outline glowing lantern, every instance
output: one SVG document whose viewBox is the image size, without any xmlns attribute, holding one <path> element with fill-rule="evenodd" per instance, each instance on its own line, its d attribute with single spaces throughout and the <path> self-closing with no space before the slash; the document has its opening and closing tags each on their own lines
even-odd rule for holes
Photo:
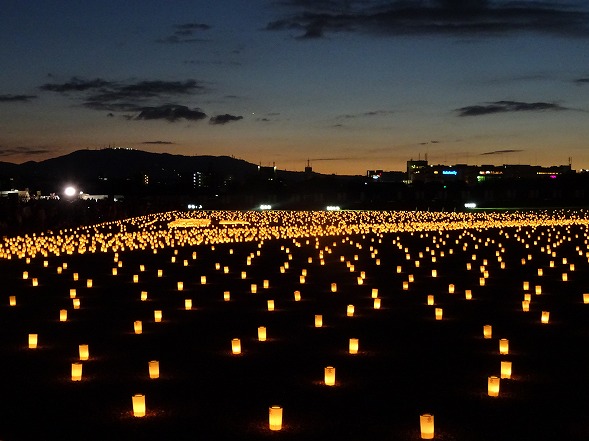
<svg viewBox="0 0 589 441">
<path fill-rule="evenodd" d="M 467 265 L 466 266 L 467 270 L 471 270 L 472 268 L 472 266 L 470 262 L 465 264 Z"/>
<path fill-rule="evenodd" d="M 263 283 L 263 287 L 264 289 L 268 289 L 269 287 L 269 280 L 264 280 Z M 303 282 L 304 284 L 304 281 Z"/>
<path fill-rule="evenodd" d="M 261 326 L 259 327 L 258 328 L 258 340 L 261 341 L 266 341 L 266 327 L 262 326 Z"/>
<path fill-rule="evenodd" d="M 187 267 L 189 264 L 188 260 L 185 259 L 183 262 L 183 266 Z"/>
<path fill-rule="evenodd" d="M 314 324 L 315 322 L 315 327 L 322 327 L 323 324 L 322 315 L 315 315 Z"/>
<path fill-rule="evenodd" d="M 535 288 L 535 294 L 537 295 L 541 295 L 542 293 L 542 287 L 540 285 L 536 285 Z"/>
<path fill-rule="evenodd" d="M 250 289 L 251 289 L 251 293 L 253 294 L 257 293 L 257 284 L 251 284 Z"/>
<path fill-rule="evenodd" d="M 449 284 L 449 287 L 448 288 L 449 294 L 453 294 L 455 292 L 455 288 L 454 284 Z"/>
<path fill-rule="evenodd" d="M 230 301 L 230 291 L 224 291 L 224 301 Z"/>
<path fill-rule="evenodd" d="M 379 298 L 375 298 L 374 301 L 374 309 L 380 309 L 381 305 L 381 299 Z"/>
<path fill-rule="evenodd" d="M 443 316 L 443 309 L 441 308 L 435 308 L 435 319 L 438 320 L 442 320 Z"/>
<path fill-rule="evenodd" d="M 141 294 L 141 298 L 140 296 L 141 301 L 146 301 L 147 299 L 147 295 L 148 295 L 147 291 L 142 291 Z"/>
<path fill-rule="evenodd" d="M 118 274 L 118 271 L 116 267 L 112 269 L 112 275 L 115 276 Z"/>
<path fill-rule="evenodd" d="M 38 287 L 38 280 L 37 278 L 33 278 L 32 281 L 32 286 L 36 287 L 37 285 Z"/>
<path fill-rule="evenodd" d="M 349 353 L 352 354 L 356 354 L 358 353 L 359 345 L 359 340 L 356 338 L 350 338 L 349 341 Z"/>
<path fill-rule="evenodd" d="M 529 290 L 529 283 L 528 281 L 524 281 L 523 284 L 523 290 L 525 291 Z"/>
<path fill-rule="evenodd" d="M 432 277 L 435 278 L 437 277 L 437 271 L 436 269 L 432 269 L 431 274 Z"/>
<path fill-rule="evenodd" d="M 80 309 L 80 300 L 81 299 L 76 298 L 72 299 L 73 304 L 73 308 L 76 309 Z"/>
<path fill-rule="evenodd" d="M 220 270 L 220 263 L 215 263 L 215 268 L 216 270 Z"/>
<path fill-rule="evenodd" d="M 399 273 L 403 272 L 402 271 L 402 266 L 397 266 L 396 268 L 396 272 Z"/>
<path fill-rule="evenodd" d="M 549 323 L 549 318 L 550 312 L 548 311 L 542 311 L 541 318 L 541 323 L 545 324 Z"/>
<path fill-rule="evenodd" d="M 282 419 L 283 411 L 282 407 L 276 406 L 271 406 L 269 409 L 269 426 L 270 430 L 275 431 L 280 431 L 282 428 Z"/>
<path fill-rule="evenodd" d="M 241 345 L 240 340 L 241 339 L 235 338 L 231 340 L 232 348 L 232 353 L 235 355 L 241 354 Z"/>
<path fill-rule="evenodd" d="M 375 299 L 378 297 L 378 288 L 372 288 L 371 295 L 372 298 Z"/>
<path fill-rule="evenodd" d="M 70 289 L 70 298 L 72 299 L 76 297 L 76 289 Z"/>
<path fill-rule="evenodd" d="M 185 310 L 191 310 L 192 308 L 192 299 L 185 299 Z"/>
<path fill-rule="evenodd" d="M 408 282 L 413 283 L 414 281 L 414 276 L 413 274 L 409 274 L 408 277 Z"/>
<path fill-rule="evenodd" d="M 583 296 L 583 303 L 585 304 L 589 304 L 589 293 L 584 293 Z"/>
<path fill-rule="evenodd" d="M 543 276 L 543 270 L 544 269 L 540 268 L 538 270 L 538 276 Z"/>
<path fill-rule="evenodd" d="M 82 363 L 75 362 L 77 363 L 72 363 L 71 368 L 71 380 L 74 381 L 81 381 L 82 375 Z"/>
<path fill-rule="evenodd" d="M 57 267 L 57 274 L 62 274 L 62 267 Z"/>
<path fill-rule="evenodd" d="M 335 376 L 336 372 L 334 367 L 330 366 L 326 366 L 324 370 L 324 381 L 325 385 L 330 386 L 334 386 L 335 384 Z"/>
<path fill-rule="evenodd" d="M 562 281 L 568 281 L 568 274 L 566 273 L 562 273 Z"/>
<path fill-rule="evenodd" d="M 241 274 L 241 279 L 246 279 L 247 275 L 245 271 L 242 271 Z"/>
<path fill-rule="evenodd" d="M 149 375 L 150 379 L 155 379 L 159 378 L 159 361 L 154 360 L 148 362 Z"/>
<path fill-rule="evenodd" d="M 142 321 L 135 321 L 134 324 L 134 330 L 135 334 L 142 334 Z"/>
<path fill-rule="evenodd" d="M 409 282 L 407 281 L 403 281 L 402 289 L 404 290 L 408 290 L 409 286 Z"/>
<path fill-rule="evenodd" d="M 274 311 L 274 300 L 270 300 L 272 299 L 268 300 L 267 301 L 267 307 L 268 311 Z"/>
<path fill-rule="evenodd" d="M 570 264 L 569 268 L 571 272 L 574 272 L 575 270 L 575 266 L 574 264 Z"/>
<path fill-rule="evenodd" d="M 16 296 L 9 296 L 9 305 L 12 306 L 16 306 Z"/>
<path fill-rule="evenodd" d="M 133 283 L 138 283 L 139 281 L 139 276 L 137 275 L 133 275 Z"/>
<path fill-rule="evenodd" d="M 348 305 L 347 308 L 347 315 L 348 317 L 352 317 L 354 315 L 354 311 L 355 309 L 354 305 Z"/>
<path fill-rule="evenodd" d="M 493 397 L 498 397 L 499 393 L 500 385 L 500 378 L 496 376 L 489 376 L 488 379 L 488 396 Z"/>
<path fill-rule="evenodd" d="M 163 271 L 162 269 L 158 269 L 157 273 L 157 277 L 159 278 L 163 277 Z"/>
<path fill-rule="evenodd" d="M 509 352 L 509 340 L 507 339 L 500 339 L 499 344 L 499 350 L 501 355 L 507 355 Z"/>
<path fill-rule="evenodd" d="M 154 321 L 159 323 L 160 322 L 162 321 L 162 311 L 160 310 L 154 310 Z"/>
<path fill-rule="evenodd" d="M 485 339 L 491 339 L 492 337 L 492 325 L 484 325 L 483 330 L 483 335 Z"/>
<path fill-rule="evenodd" d="M 479 285 L 481 286 L 485 286 L 485 278 L 483 277 L 481 278 L 479 278 Z"/>
<path fill-rule="evenodd" d="M 132 396 L 133 413 L 134 417 L 144 417 L 146 413 L 145 395 L 140 394 L 136 394 Z"/>
<path fill-rule="evenodd" d="M 465 299 L 468 300 L 472 300 L 472 294 L 471 290 L 465 290 Z"/>
<path fill-rule="evenodd" d="M 207 279 L 205 275 L 202 275 L 200 279 L 201 284 L 204 285 L 207 283 Z"/>
<path fill-rule="evenodd" d="M 530 301 L 524 300 L 522 302 L 522 311 L 524 312 L 528 312 L 529 310 Z"/>
<path fill-rule="evenodd" d="M 512 368 L 512 362 L 510 361 L 501 361 L 501 374 L 500 378 L 503 379 L 509 379 L 511 378 Z"/>
<path fill-rule="evenodd" d="M 28 346 L 30 349 L 34 349 L 37 348 L 38 338 L 38 334 L 29 334 L 28 337 Z"/>
<path fill-rule="evenodd" d="M 85 361 L 89 359 L 89 348 L 88 344 L 83 344 L 79 345 L 79 357 L 81 361 Z"/>
<path fill-rule="evenodd" d="M 299 275 L 299 283 L 301 284 L 305 284 L 306 280 L 305 276 L 301 275 L 300 277 Z"/>
<path fill-rule="evenodd" d="M 335 283 L 331 283 L 331 292 L 336 292 L 337 290 L 337 284 Z"/>
<path fill-rule="evenodd" d="M 183 282 L 179 281 L 178 283 L 177 281 L 177 289 L 178 291 L 182 291 L 184 287 L 184 286 Z"/>
<path fill-rule="evenodd" d="M 87 279 L 87 288 L 92 288 L 93 284 L 93 280 L 91 279 Z"/>
<path fill-rule="evenodd" d="M 430 414 L 424 414 L 420 416 L 420 425 L 421 439 L 434 439 L 434 416 Z"/>
<path fill-rule="evenodd" d="M 28 271 L 23 271 L 23 275 L 22 276 L 23 280 L 24 280 L 28 279 L 29 275 L 28 276 Z"/>
<path fill-rule="evenodd" d="M 527 293 L 525 294 L 524 295 L 524 300 L 530 302 L 531 302 L 531 294 Z"/>
</svg>

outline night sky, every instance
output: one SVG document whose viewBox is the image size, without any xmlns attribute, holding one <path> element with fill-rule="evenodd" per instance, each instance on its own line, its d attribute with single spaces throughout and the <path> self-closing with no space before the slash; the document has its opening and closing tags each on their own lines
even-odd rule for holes
<svg viewBox="0 0 589 441">
<path fill-rule="evenodd" d="M 572 158 L 574 169 L 589 168 L 589 6 L 586 1 L 384 0 L 221 0 L 127 1 L 2 0 L 0 18 L 0 160 L 17 163 L 42 160 L 80 149 L 95 149 L 115 145 L 151 151 L 190 155 L 230 155 L 264 165 L 275 163 L 279 169 L 302 170 L 309 158 L 315 172 L 363 175 L 367 169 L 404 170 L 407 159 L 428 156 L 430 163 L 509 164 L 560 165 Z"/>
</svg>

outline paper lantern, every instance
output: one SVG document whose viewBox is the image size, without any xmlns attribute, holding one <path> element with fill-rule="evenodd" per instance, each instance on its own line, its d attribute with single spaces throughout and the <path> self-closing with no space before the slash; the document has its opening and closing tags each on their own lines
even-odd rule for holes
<svg viewBox="0 0 589 441">
<path fill-rule="evenodd" d="M 402 288 L 404 290 L 408 290 L 409 286 L 409 282 L 407 281 L 403 281 Z"/>
<path fill-rule="evenodd" d="M 530 301 L 524 300 L 522 302 L 522 311 L 525 312 L 529 312 L 529 309 Z"/>
<path fill-rule="evenodd" d="M 148 295 L 147 291 L 142 291 L 141 294 L 141 298 L 140 296 L 141 301 L 146 301 L 147 299 L 147 295 Z"/>
<path fill-rule="evenodd" d="M 413 283 L 414 281 L 414 276 L 413 274 L 409 274 L 408 277 L 408 281 L 409 283 Z"/>
<path fill-rule="evenodd" d="M 443 316 L 443 309 L 441 308 L 435 308 L 435 319 L 438 320 L 442 320 Z"/>
<path fill-rule="evenodd" d="M 266 327 L 262 326 L 261 326 L 259 327 L 258 328 L 258 340 L 261 341 L 266 341 Z"/>
<path fill-rule="evenodd" d="M 434 295 L 428 295 L 427 298 L 427 305 L 429 306 L 433 306 L 434 304 Z"/>
<path fill-rule="evenodd" d="M 24 281 L 25 280 L 28 279 L 29 275 L 28 276 L 28 271 L 23 271 L 22 277 Z"/>
<path fill-rule="evenodd" d="M 264 289 L 268 289 L 269 287 L 269 280 L 263 280 L 263 287 Z M 304 282 L 305 281 L 301 282 L 304 283 Z"/>
<path fill-rule="evenodd" d="M 431 272 L 431 276 L 434 278 L 438 277 L 437 276 L 437 271 L 436 269 L 432 269 Z"/>
<path fill-rule="evenodd" d="M 421 439 L 434 439 L 434 416 L 430 414 L 421 414 L 420 417 L 420 427 Z"/>
<path fill-rule="evenodd" d="M 501 374 L 500 378 L 503 379 L 509 379 L 511 378 L 512 368 L 512 362 L 510 361 L 501 361 L 500 368 L 501 366 Z"/>
<path fill-rule="evenodd" d="M 201 284 L 204 285 L 207 283 L 207 279 L 205 275 L 202 275 L 200 279 Z"/>
<path fill-rule="evenodd" d="M 335 283 L 331 283 L 331 292 L 336 292 L 337 290 L 337 284 Z"/>
<path fill-rule="evenodd" d="M 32 281 L 32 286 L 37 287 L 38 285 L 38 280 L 37 278 L 33 278 Z"/>
<path fill-rule="evenodd" d="M 232 348 L 232 353 L 235 355 L 241 354 L 241 345 L 240 340 L 241 339 L 235 338 L 231 340 Z"/>
<path fill-rule="evenodd" d="M 154 310 L 154 321 L 159 323 L 160 322 L 162 321 L 162 311 L 160 310 Z"/>
<path fill-rule="evenodd" d="M 297 302 L 301 300 L 301 295 L 300 291 L 296 290 L 298 291 L 294 291 L 294 300 Z"/>
<path fill-rule="evenodd" d="M 562 281 L 568 281 L 568 274 L 566 273 L 562 273 Z"/>
<path fill-rule="evenodd" d="M 374 299 L 374 303 L 373 305 L 374 309 L 380 309 L 381 305 L 381 300 L 380 298 L 376 298 Z"/>
<path fill-rule="evenodd" d="M 507 339 L 500 339 L 499 344 L 499 350 L 501 355 L 507 355 L 509 352 L 509 340 Z"/>
<path fill-rule="evenodd" d="M 267 307 L 268 311 L 274 311 L 274 300 L 270 299 L 271 300 L 267 300 Z"/>
<path fill-rule="evenodd" d="M 472 291 L 470 290 L 465 290 L 465 299 L 468 300 L 472 300 Z"/>
<path fill-rule="evenodd" d="M 538 272 L 538 276 L 543 276 L 543 269 L 541 268 L 539 268 L 537 274 Z"/>
<path fill-rule="evenodd" d="M 146 413 L 146 410 L 145 395 L 140 394 L 136 394 L 132 396 L 133 413 L 134 417 L 144 417 Z"/>
<path fill-rule="evenodd" d="M 354 315 L 354 311 L 355 309 L 354 305 L 348 305 L 347 308 L 347 315 L 348 317 L 352 317 Z"/>
<path fill-rule="evenodd" d="M 71 299 L 76 298 L 76 294 L 77 294 L 75 287 L 74 289 L 70 289 L 70 297 Z"/>
<path fill-rule="evenodd" d="M 300 284 L 304 284 L 306 283 L 306 279 L 305 276 L 301 275 L 300 277 L 299 275 L 299 282 Z"/>
<path fill-rule="evenodd" d="M 139 281 L 139 276 L 137 275 L 133 275 L 133 283 L 138 283 Z"/>
<path fill-rule="evenodd" d="M 157 277 L 159 278 L 163 277 L 163 271 L 162 269 L 158 269 L 157 273 Z"/>
<path fill-rule="evenodd" d="M 372 288 L 371 295 L 372 298 L 374 299 L 378 298 L 378 288 Z"/>
<path fill-rule="evenodd" d="M 37 348 L 38 338 L 38 334 L 29 334 L 28 337 L 28 346 L 30 349 L 34 349 Z"/>
<path fill-rule="evenodd" d="M 336 372 L 334 367 L 330 366 L 326 366 L 324 370 L 324 381 L 325 385 L 330 386 L 334 386 L 335 384 L 335 376 Z"/>
<path fill-rule="evenodd" d="M 396 271 L 398 274 L 402 272 L 402 266 L 397 266 L 396 269 Z"/>
<path fill-rule="evenodd" d="M 472 268 L 472 266 L 470 262 L 468 263 L 466 263 L 466 268 L 467 270 L 471 270 Z"/>
<path fill-rule="evenodd" d="M 215 263 L 215 268 L 216 270 L 220 270 L 221 266 L 220 263 Z"/>
<path fill-rule="evenodd" d="M 89 345 L 87 344 L 80 344 L 79 347 L 79 357 L 81 361 L 85 361 L 89 359 Z"/>
<path fill-rule="evenodd" d="M 159 361 L 154 360 L 148 362 L 149 375 L 150 379 L 155 379 L 159 378 Z"/>
<path fill-rule="evenodd" d="M 115 266 L 115 268 L 112 268 L 112 275 L 115 276 L 118 274 L 118 270 Z"/>
<path fill-rule="evenodd" d="M 258 293 L 257 292 L 257 284 L 251 284 L 250 289 L 252 294 Z"/>
<path fill-rule="evenodd" d="M 448 289 L 449 294 L 454 294 L 455 290 L 455 285 L 453 284 L 449 284 Z"/>
<path fill-rule="evenodd" d="M 12 306 L 16 306 L 16 296 L 9 296 L 9 305 Z"/>
<path fill-rule="evenodd" d="M 530 302 L 531 302 L 531 294 L 527 293 L 525 294 L 524 295 L 524 300 Z"/>
<path fill-rule="evenodd" d="M 492 337 L 492 325 L 484 325 L 483 330 L 483 335 L 485 339 L 491 339 Z"/>
<path fill-rule="evenodd" d="M 242 271 L 241 274 L 241 279 L 246 279 L 247 275 L 245 271 Z"/>
<path fill-rule="evenodd" d="M 184 289 L 184 285 L 183 282 L 179 281 L 178 283 L 177 281 L 177 289 L 178 291 L 182 291 Z"/>
<path fill-rule="evenodd" d="M 184 259 L 186 260 L 183 260 L 183 266 L 186 267 L 190 264 L 189 263 L 188 260 Z"/>
<path fill-rule="evenodd" d="M 500 378 L 496 376 L 489 376 L 488 379 L 488 396 L 493 397 L 498 397 L 499 393 L 500 385 Z"/>
<path fill-rule="evenodd" d="M 584 293 L 583 296 L 583 303 L 585 304 L 589 304 L 589 293 Z"/>
<path fill-rule="evenodd" d="M 271 406 L 269 409 L 269 426 L 270 430 L 275 431 L 280 431 L 282 428 L 282 421 L 283 411 L 282 407 L 276 406 Z"/>
<path fill-rule="evenodd" d="M 135 321 L 134 324 L 134 330 L 135 334 L 142 334 L 142 321 Z"/>
<path fill-rule="evenodd" d="M 349 341 L 349 353 L 352 354 L 357 354 L 358 352 L 359 346 L 359 342 L 358 338 L 350 338 Z"/>
<path fill-rule="evenodd" d="M 549 318 L 550 312 L 548 311 L 542 311 L 541 316 L 541 322 L 542 324 L 546 324 L 549 323 Z"/>
<path fill-rule="evenodd" d="M 82 377 L 82 363 L 76 362 L 71 364 L 71 380 L 74 381 L 81 381 Z"/>
<path fill-rule="evenodd" d="M 86 283 L 87 288 L 92 288 L 93 284 L 93 280 L 91 279 L 87 279 L 87 285 Z"/>
<path fill-rule="evenodd" d="M 528 281 L 524 281 L 523 284 L 523 290 L 525 291 L 529 290 L 529 283 Z"/>
<path fill-rule="evenodd" d="M 72 298 L 73 308 L 76 309 L 80 309 L 80 299 L 76 298 L 74 298 L 73 300 Z"/>
<path fill-rule="evenodd" d="M 537 295 L 541 295 L 542 293 L 542 287 L 540 285 L 536 285 L 535 288 L 535 294 Z"/>
<path fill-rule="evenodd" d="M 73 273 L 73 279 L 74 281 L 78 281 L 79 277 L 79 275 L 76 271 L 76 273 Z"/>
<path fill-rule="evenodd" d="M 485 286 L 485 278 L 483 277 L 481 278 L 479 278 L 479 285 L 481 286 Z"/>
<path fill-rule="evenodd" d="M 192 308 L 192 299 L 185 299 L 185 310 L 191 310 Z"/>
<path fill-rule="evenodd" d="M 322 327 L 323 324 L 322 315 L 315 315 L 315 317 L 314 321 L 315 327 Z"/>
</svg>

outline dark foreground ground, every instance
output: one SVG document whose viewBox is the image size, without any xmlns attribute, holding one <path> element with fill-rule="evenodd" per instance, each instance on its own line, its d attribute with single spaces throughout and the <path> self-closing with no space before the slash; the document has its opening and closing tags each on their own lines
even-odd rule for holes
<svg viewBox="0 0 589 441">
<path fill-rule="evenodd" d="M 0 440 L 62 439 L 261 440 L 419 440 L 419 414 L 429 412 L 435 415 L 436 440 L 589 440 L 589 307 L 582 302 L 582 292 L 589 292 L 586 229 L 571 226 L 567 240 L 555 248 L 555 258 L 539 251 L 548 241 L 548 229 L 536 229 L 532 238 L 518 232 L 530 248 L 518 241 L 514 230 L 473 232 L 472 236 L 458 232 L 355 237 L 320 238 L 319 248 L 325 250 L 325 265 L 320 265 L 314 238 L 297 246 L 290 240 L 243 244 L 177 248 L 176 264 L 170 261 L 175 249 L 119 253 L 123 265 L 113 277 L 113 253 L 52 257 L 45 268 L 41 257 L 27 265 L 24 261 L 0 261 Z M 501 360 L 513 361 L 513 379 L 502 380 L 499 398 L 487 397 L 487 376 L 499 374 Z M 77 360 L 80 343 L 89 343 L 90 360 L 83 363 L 83 382 L 70 381 L 70 364 Z M 268 406 L 275 404 L 284 407 L 284 429 L 278 433 L 268 431 Z M 132 417 L 131 397 L 138 392 L 146 395 L 148 414 L 144 419 Z M 334 388 L 323 385 L 323 368 L 328 365 L 336 366 L 337 383 Z M 529 281 L 532 289 L 530 312 L 522 312 L 523 281 Z M 426 304 L 427 294 L 434 294 L 436 306 L 444 308 L 444 320 L 434 321 L 434 307 Z M 161 378 L 149 380 L 147 361 L 160 360 Z M 349 337 L 360 339 L 360 354 L 350 355 L 347 351 Z M 511 354 L 500 356 L 498 338 L 509 338 Z M 370 289 L 378 288 L 383 308 L 374 311 Z M 231 338 L 241 338 L 243 354 L 231 355 Z M 39 333 L 39 348 L 27 349 L 27 334 Z M 74 310 L 69 295 L 70 288 L 76 288 L 82 309 Z M 269 341 L 257 342 L 257 326 L 267 326 Z M 489 275 L 484 287 L 478 285 L 484 258 Z M 482 339 L 483 324 L 493 324 L 493 339 Z M 133 321 L 143 320 L 143 335 L 133 334 Z M 153 323 L 153 309 L 163 310 L 163 323 Z M 324 328 L 313 327 L 314 314 L 323 314 Z M 541 310 L 550 310 L 550 324 L 540 324 Z M 401 287 L 411 273 L 416 278 L 407 292 Z M 262 253 L 247 267 L 245 258 L 259 249 Z M 59 322 L 59 309 L 68 309 L 68 322 Z M 345 316 L 348 303 L 356 305 L 355 317 Z M 194 310 L 184 310 L 184 298 L 193 298 Z M 276 311 L 267 312 L 266 299 L 275 299 Z M 411 255 L 391 243 L 398 236 Z M 230 268 L 228 275 L 214 268 L 217 262 Z M 464 289 L 472 289 L 474 300 L 464 300 Z M 8 295 L 17 295 L 17 306 L 8 306 Z M 303 268 L 309 271 L 304 285 L 298 280 Z M 495 252 L 499 251 L 507 268 L 501 269 Z M 59 276 L 56 269 L 66 261 L 69 267 Z M 293 291 L 300 290 L 303 301 L 294 302 Z M 356 284 L 362 270 L 367 274 L 363 285 Z M 433 263 L 427 248 L 436 250 L 437 262 Z M 534 285 L 542 285 L 542 295 L 533 295 Z M 231 301 L 223 302 L 223 291 L 231 291 Z M 148 301 L 140 301 L 140 291 L 148 291 Z M 258 294 L 250 293 L 250 284 L 258 284 Z M 177 281 L 184 281 L 185 291 L 177 291 Z M 338 293 L 330 292 L 330 283 L 337 282 Z M 456 294 L 448 294 L 448 284 L 455 284 Z M 286 261 L 290 265 L 283 275 L 279 269 Z M 39 278 L 39 287 L 32 287 L 31 277 Z M 22 280 L 22 271 L 29 271 L 29 280 Z M 86 288 L 86 279 L 93 279 L 93 288 Z M 263 279 L 269 280 L 270 288 L 262 289 Z M 569 281 L 562 282 L 562 272 L 568 272 Z M 207 285 L 200 284 L 201 275 L 207 275 Z M 72 273 L 79 273 L 79 282 L 73 282 Z M 158 279 L 156 270 L 163 269 L 164 277 Z M 345 261 L 356 265 L 351 273 Z M 379 252 L 371 256 L 371 245 Z M 430 276 L 434 267 L 439 277 Z"/>
</svg>

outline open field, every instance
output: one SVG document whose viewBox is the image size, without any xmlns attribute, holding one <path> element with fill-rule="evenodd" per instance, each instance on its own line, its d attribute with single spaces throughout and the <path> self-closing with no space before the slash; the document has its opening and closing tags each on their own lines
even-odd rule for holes
<svg viewBox="0 0 589 441">
<path fill-rule="evenodd" d="M 584 440 L 589 438 L 589 355 L 589 308 L 582 295 L 589 292 L 588 218 L 585 212 L 560 212 L 487 214 L 352 212 L 329 213 L 289 212 L 176 212 L 30 237 L 6 238 L 0 242 L 0 397 L 0 440 L 50 439 L 365 440 L 419 440 L 419 414 L 435 415 L 435 440 Z M 501 361 L 512 362 L 512 377 L 500 379 L 499 397 L 488 397 L 488 376 L 501 376 Z M 268 430 L 268 406 L 283 406 L 283 428 L 278 432 Z M 89 359 L 82 362 L 82 381 L 71 381 L 71 364 L 78 362 L 81 343 L 89 346 Z M 132 395 L 145 394 L 147 413 L 144 418 L 133 417 Z M 336 367 L 335 386 L 324 385 L 324 367 Z M 159 360 L 160 378 L 149 379 L 148 361 Z M 509 339 L 509 354 L 499 354 L 499 339 Z M 349 354 L 349 339 L 359 339 L 359 353 Z M 37 348 L 28 348 L 28 334 L 38 334 Z M 239 337 L 242 354 L 232 355 L 232 342 Z M 492 338 L 483 338 L 483 325 L 492 325 Z M 267 341 L 258 341 L 259 326 L 266 327 Z M 142 334 L 134 333 L 135 321 L 142 321 Z M 529 295 L 529 311 L 522 311 L 524 296 Z M 549 312 L 549 323 L 541 323 L 542 311 Z M 315 327 L 315 315 L 322 315 L 323 326 Z M 154 310 L 162 311 L 161 323 L 154 320 Z M 436 320 L 435 308 L 442 308 L 442 320 Z M 67 321 L 60 321 L 60 310 L 67 310 Z M 354 305 L 353 316 L 347 316 L 348 305 Z M 274 300 L 274 311 L 269 311 L 268 300 Z"/>
</svg>

